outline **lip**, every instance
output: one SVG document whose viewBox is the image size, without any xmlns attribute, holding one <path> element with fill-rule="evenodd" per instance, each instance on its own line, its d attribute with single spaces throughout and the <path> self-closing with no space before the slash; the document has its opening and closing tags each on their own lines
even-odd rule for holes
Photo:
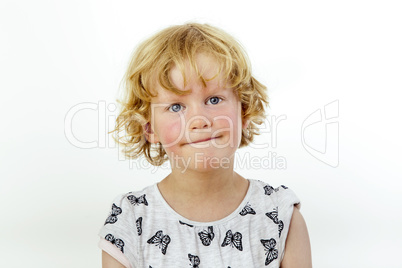
<svg viewBox="0 0 402 268">
<path fill-rule="evenodd" d="M 196 141 L 189 143 L 186 144 L 194 144 L 207 141 L 218 138 L 220 137 L 211 137 L 213 138 L 208 138 Z"/>
</svg>

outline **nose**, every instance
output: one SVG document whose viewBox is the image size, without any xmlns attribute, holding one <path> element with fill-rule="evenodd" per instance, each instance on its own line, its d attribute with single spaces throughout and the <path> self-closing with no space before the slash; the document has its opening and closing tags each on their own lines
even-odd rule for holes
<svg viewBox="0 0 402 268">
<path fill-rule="evenodd" d="M 191 116 L 188 120 L 188 125 L 190 130 L 202 129 L 206 129 L 211 127 L 212 124 L 210 119 L 203 115 L 193 115 L 195 116 Z"/>
<path fill-rule="evenodd" d="M 210 118 L 209 112 L 205 110 L 205 107 L 200 107 L 196 106 L 198 107 L 191 107 L 193 108 L 192 113 L 188 113 L 187 124 L 189 130 L 203 129 L 207 129 L 211 127 L 212 126 L 212 122 Z"/>
</svg>

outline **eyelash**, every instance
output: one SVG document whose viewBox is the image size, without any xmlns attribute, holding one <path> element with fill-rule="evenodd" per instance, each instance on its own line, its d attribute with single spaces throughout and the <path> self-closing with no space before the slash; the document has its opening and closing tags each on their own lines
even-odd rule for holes
<svg viewBox="0 0 402 268">
<path fill-rule="evenodd" d="M 175 103 L 173 104 L 169 106 L 168 106 L 166 110 L 170 111 L 174 113 L 180 112 L 181 110 L 176 112 L 171 110 L 172 107 L 176 105 L 178 105 L 183 106 L 179 103 Z M 218 98 L 219 100 L 219 102 L 215 104 L 212 105 L 215 105 L 219 103 L 224 99 L 222 98 L 217 96 L 214 96 L 210 97 L 207 101 L 207 102 L 214 98 Z"/>
</svg>

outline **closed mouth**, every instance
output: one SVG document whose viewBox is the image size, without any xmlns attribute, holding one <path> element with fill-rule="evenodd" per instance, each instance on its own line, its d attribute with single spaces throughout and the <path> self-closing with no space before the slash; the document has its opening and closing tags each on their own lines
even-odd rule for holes
<svg viewBox="0 0 402 268">
<path fill-rule="evenodd" d="M 200 140 L 193 142 L 187 144 L 194 144 L 207 141 L 218 138 L 221 136 L 217 137 L 214 137 L 201 140 Z"/>
</svg>

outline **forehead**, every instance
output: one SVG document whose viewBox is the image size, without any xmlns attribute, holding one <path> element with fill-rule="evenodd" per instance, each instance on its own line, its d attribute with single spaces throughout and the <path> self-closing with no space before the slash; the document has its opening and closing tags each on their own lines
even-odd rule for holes
<svg viewBox="0 0 402 268">
<path fill-rule="evenodd" d="M 191 90 L 190 94 L 194 92 L 210 93 L 223 89 L 227 87 L 225 80 L 221 73 L 221 65 L 213 58 L 204 54 L 198 54 L 195 58 L 195 62 L 191 62 L 188 60 L 184 60 L 182 64 L 176 64 L 171 67 L 168 76 L 168 80 L 173 87 L 179 91 L 186 91 Z M 164 100 L 169 97 L 178 97 L 185 96 L 188 94 L 181 95 L 171 91 L 163 87 L 158 83 L 155 86 L 157 97 L 153 99 Z"/>
<path fill-rule="evenodd" d="M 194 57 L 194 61 L 184 60 L 181 65 L 176 64 L 171 67 L 169 74 L 169 78 L 175 86 L 179 87 L 185 87 L 187 83 L 196 83 L 200 80 L 210 81 L 215 80 L 222 80 L 220 73 L 221 65 L 214 58 L 203 53 L 199 53 Z"/>
</svg>

